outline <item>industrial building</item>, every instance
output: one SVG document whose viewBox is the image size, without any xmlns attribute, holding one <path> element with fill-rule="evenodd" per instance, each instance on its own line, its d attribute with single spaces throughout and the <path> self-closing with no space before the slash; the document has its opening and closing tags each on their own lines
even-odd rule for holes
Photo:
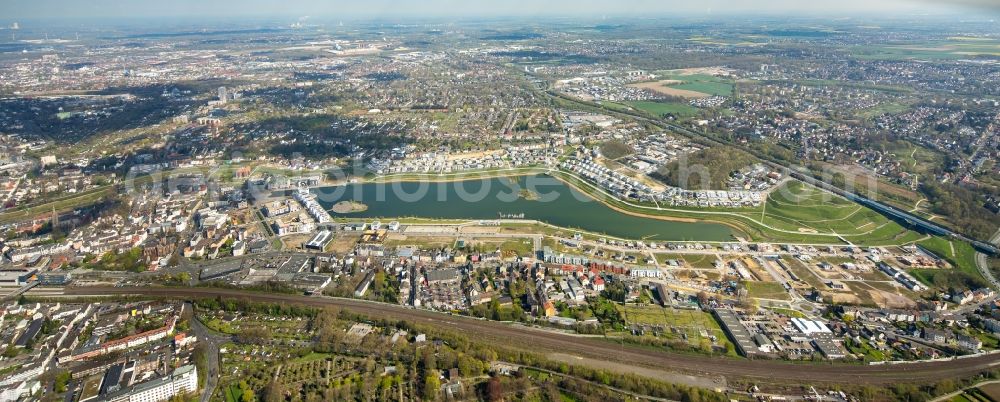
<svg viewBox="0 0 1000 402">
<path fill-rule="evenodd" d="M 737 315 L 734 311 L 725 309 L 714 309 L 713 314 L 720 323 L 720 326 L 736 347 L 736 351 L 742 356 L 747 357 L 758 354 L 760 350 L 754 341 L 753 337 L 739 319 Z"/>
</svg>

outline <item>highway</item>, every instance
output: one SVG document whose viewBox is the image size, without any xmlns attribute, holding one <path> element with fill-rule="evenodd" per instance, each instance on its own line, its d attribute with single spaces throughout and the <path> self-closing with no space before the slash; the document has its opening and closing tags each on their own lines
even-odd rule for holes
<svg viewBox="0 0 1000 402">
<path fill-rule="evenodd" d="M 560 353 L 584 358 L 695 375 L 724 376 L 730 379 L 740 378 L 752 381 L 790 383 L 887 385 L 901 382 L 930 383 L 943 379 L 965 377 L 1000 366 L 1000 355 L 988 355 L 955 360 L 892 365 L 868 365 L 833 363 L 796 363 L 767 360 L 754 360 L 675 353 L 660 349 L 616 343 L 597 337 L 588 337 L 460 316 L 451 315 L 401 306 L 350 299 L 267 293 L 233 289 L 140 287 L 70 287 L 64 294 L 71 296 L 137 295 L 186 299 L 221 296 L 247 299 L 259 302 L 290 303 L 319 307 L 336 307 L 377 318 L 397 319 L 454 330 L 480 342 L 545 353 Z"/>
</svg>

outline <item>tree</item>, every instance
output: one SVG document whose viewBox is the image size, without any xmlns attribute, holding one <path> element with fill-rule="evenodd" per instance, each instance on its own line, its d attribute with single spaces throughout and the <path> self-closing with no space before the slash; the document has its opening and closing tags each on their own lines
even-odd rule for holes
<svg viewBox="0 0 1000 402">
<path fill-rule="evenodd" d="M 281 402 L 285 400 L 285 392 L 284 388 L 281 384 L 276 381 L 270 381 L 264 390 L 264 402 Z"/>
<path fill-rule="evenodd" d="M 699 305 L 703 307 L 707 306 L 709 301 L 709 296 L 707 292 L 703 291 L 699 291 L 697 295 L 697 297 L 699 301 Z"/>
<path fill-rule="evenodd" d="M 249 344 L 258 344 L 265 343 L 270 337 L 268 331 L 262 328 L 250 328 L 240 332 L 240 333 L 236 335 L 236 341 L 240 343 Z"/>
<path fill-rule="evenodd" d="M 55 383 L 54 388 L 57 393 L 61 393 L 66 392 L 67 387 L 68 383 L 71 379 L 72 375 L 70 371 L 61 369 L 55 374 Z"/>
<path fill-rule="evenodd" d="M 699 392 L 695 389 L 689 389 L 682 393 L 681 400 L 683 402 L 701 402 L 701 396 Z"/>
<path fill-rule="evenodd" d="M 243 389 L 240 399 L 241 402 L 254 402 L 255 400 L 255 396 L 252 390 L 250 389 Z"/>
<path fill-rule="evenodd" d="M 702 338 L 699 346 L 702 351 L 706 353 L 711 353 L 712 351 L 712 344 L 710 340 L 706 338 Z"/>
<path fill-rule="evenodd" d="M 512 306 L 511 310 L 512 320 L 514 321 L 523 320 L 524 316 L 524 311 L 520 304 L 519 300 L 515 300 L 514 304 Z"/>
<path fill-rule="evenodd" d="M 934 388 L 934 395 L 941 395 L 949 393 L 954 391 L 957 389 L 956 385 L 954 381 L 949 379 L 945 379 L 937 383 Z"/>
<path fill-rule="evenodd" d="M 499 401 L 503 399 L 503 393 L 502 388 L 499 377 L 491 377 L 487 384 L 487 390 L 486 392 L 488 401 L 493 402 Z"/>
<path fill-rule="evenodd" d="M 464 376 L 477 376 L 482 374 L 482 366 L 479 361 L 473 358 L 468 356 L 463 355 L 458 358 L 458 366 L 460 373 Z"/>
<path fill-rule="evenodd" d="M 436 370 L 437 366 L 437 360 L 433 350 L 427 348 L 423 350 L 422 363 L 422 369 L 426 372 L 430 372 Z"/>
<path fill-rule="evenodd" d="M 634 153 L 634 149 L 620 140 L 611 140 L 601 144 L 600 149 L 601 154 L 607 158 L 612 159 L 618 159 L 624 156 Z"/>
<path fill-rule="evenodd" d="M 441 386 L 436 370 L 429 370 L 425 376 L 423 395 L 424 399 L 429 401 L 436 400 L 438 395 L 438 391 Z"/>
</svg>

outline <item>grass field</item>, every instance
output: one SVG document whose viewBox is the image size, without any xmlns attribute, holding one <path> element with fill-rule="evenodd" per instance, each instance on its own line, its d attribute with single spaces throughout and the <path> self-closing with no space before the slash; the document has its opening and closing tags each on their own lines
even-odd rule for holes
<svg viewBox="0 0 1000 402">
<path fill-rule="evenodd" d="M 884 352 L 873 348 L 866 343 L 857 344 L 853 342 L 845 342 L 845 347 L 850 353 L 863 356 L 866 361 L 883 361 L 887 358 Z"/>
<path fill-rule="evenodd" d="M 575 177 L 561 172 L 551 172 L 550 174 L 590 194 L 597 194 L 600 199 L 615 208 L 645 215 L 690 218 L 723 223 L 734 227 L 752 240 L 778 242 L 807 243 L 842 243 L 841 237 L 857 245 L 884 245 L 903 244 L 917 240 L 922 237 L 919 233 L 908 230 L 874 211 L 801 182 L 791 181 L 772 193 L 765 207 L 729 209 L 723 208 L 678 207 L 657 210 L 655 203 L 642 204 L 643 208 L 628 204 L 613 198 L 601 196 L 594 186 Z"/>
<path fill-rule="evenodd" d="M 25 207 L 20 207 L 0 213 L 0 222 L 5 224 L 35 217 L 44 214 L 50 214 L 53 209 L 59 212 L 63 212 L 67 210 L 97 203 L 100 199 L 114 195 L 115 186 L 105 186 L 98 188 L 75 194 L 66 195 L 38 205 Z"/>
<path fill-rule="evenodd" d="M 940 237 L 934 237 L 916 243 L 941 258 L 949 262 L 957 272 L 979 280 L 983 280 L 982 276 L 978 269 L 976 264 L 975 249 L 969 244 L 964 242 L 954 241 Z M 916 270 L 915 274 L 918 274 L 932 283 L 935 272 L 943 270 Z"/>
<path fill-rule="evenodd" d="M 656 326 L 661 326 L 666 330 L 663 336 L 668 338 L 681 339 L 686 335 L 688 343 L 698 346 L 702 338 L 702 330 L 709 335 L 714 335 L 721 346 L 729 342 L 720 326 L 710 314 L 699 310 L 685 310 L 664 308 L 652 305 L 647 306 L 635 305 L 620 306 L 616 306 L 629 324 L 638 324 Z"/>
<path fill-rule="evenodd" d="M 884 103 L 872 108 L 863 111 L 857 114 L 862 118 L 870 119 L 883 114 L 896 114 L 908 111 L 911 105 L 902 102 L 887 102 L 889 103 Z"/>
<path fill-rule="evenodd" d="M 871 47 L 869 46 L 852 48 L 852 55 L 860 59 L 877 60 L 907 60 L 911 59 L 926 60 L 951 60 L 979 56 L 1000 56 L 1000 41 L 988 38 L 975 38 L 953 37 L 946 40 L 935 40 L 922 43 L 898 44 Z"/>
<path fill-rule="evenodd" d="M 861 243 L 886 241 L 898 243 L 916 239 L 920 236 L 906 229 L 876 212 L 843 198 L 798 181 L 789 181 L 770 194 L 764 208 L 762 222 L 769 226 L 806 233 L 829 233 L 843 236 L 849 240 Z"/>
<path fill-rule="evenodd" d="M 533 244 L 530 240 L 511 240 L 501 243 L 499 246 L 502 252 L 513 252 L 522 257 L 526 256 L 530 256 L 534 253 Z"/>
<path fill-rule="evenodd" d="M 785 290 L 780 283 L 774 282 L 747 282 L 746 285 L 749 297 L 766 299 L 787 300 L 791 298 Z"/>
<path fill-rule="evenodd" d="M 685 262 L 692 268 L 713 268 L 712 264 L 716 260 L 716 256 L 712 254 L 660 254 L 657 256 L 661 261 L 672 260 L 677 260 L 681 262 Z"/>
<path fill-rule="evenodd" d="M 792 181 L 770 194 L 764 208 L 717 208 L 673 207 L 668 210 L 652 203 L 643 204 L 641 208 L 603 196 L 594 186 L 564 172 L 555 171 L 548 173 L 589 194 L 594 195 L 611 206 L 628 212 L 646 215 L 696 219 L 727 224 L 738 231 L 737 235 L 755 241 L 802 243 L 837 243 L 848 242 L 858 245 L 876 246 L 906 244 L 921 239 L 924 235 L 907 229 L 876 212 L 798 181 Z M 572 100 L 556 95 L 559 102 L 579 108 L 596 107 L 588 102 Z M 880 90 L 904 93 L 911 90 L 907 88 L 887 87 Z M 813 80 L 802 85 L 828 85 L 823 82 Z M 677 73 L 666 71 L 658 73 L 668 75 Z M 836 85 L 848 85 L 837 81 L 831 81 Z M 605 106 L 604 113 L 609 112 Z"/>
<path fill-rule="evenodd" d="M 710 95 L 723 96 L 731 96 L 734 88 L 732 81 L 728 79 L 705 74 L 687 74 L 683 75 L 666 75 L 662 79 L 671 80 L 682 81 L 682 83 L 669 86 L 673 88 L 698 92 Z"/>
<path fill-rule="evenodd" d="M 823 289 L 825 286 L 822 281 L 805 266 L 799 259 L 785 255 L 782 259 L 799 279 L 805 282 L 810 286 L 819 289 Z"/>
<path fill-rule="evenodd" d="M 821 87 L 832 86 L 836 86 L 850 88 L 855 88 L 895 93 L 911 93 L 915 91 L 911 88 L 898 86 L 874 84 L 861 82 L 820 79 L 802 79 L 798 80 L 794 80 L 794 83 L 807 86 L 817 86 Z"/>
<path fill-rule="evenodd" d="M 236 384 L 231 384 L 223 388 L 225 402 L 239 402 L 241 399 L 242 393 Z"/>
<path fill-rule="evenodd" d="M 915 173 L 924 174 L 930 173 L 936 167 L 944 165 L 944 155 L 925 147 L 915 145 L 905 141 L 898 141 L 889 144 L 888 151 L 893 153 L 900 162 L 906 171 Z"/>
<path fill-rule="evenodd" d="M 775 307 L 768 307 L 768 309 L 781 314 L 794 318 L 806 318 L 805 314 L 799 311 L 790 309 Z"/>
<path fill-rule="evenodd" d="M 651 114 L 657 116 L 662 116 L 666 114 L 671 114 L 680 117 L 689 117 L 697 115 L 699 110 L 694 107 L 684 103 L 671 102 L 632 101 L 634 102 L 626 102 L 626 104 L 634 108 Z"/>
<path fill-rule="evenodd" d="M 947 51 L 891 46 L 883 46 L 879 47 L 868 47 L 855 49 L 852 53 L 852 56 L 864 60 L 908 60 L 912 59 L 929 60 L 951 60 L 959 58 L 959 55 Z"/>
</svg>

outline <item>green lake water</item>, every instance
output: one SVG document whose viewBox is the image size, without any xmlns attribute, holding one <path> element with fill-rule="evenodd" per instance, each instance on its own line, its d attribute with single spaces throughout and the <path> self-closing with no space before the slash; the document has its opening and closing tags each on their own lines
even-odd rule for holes
<svg viewBox="0 0 1000 402">
<path fill-rule="evenodd" d="M 405 217 L 451 219 L 495 219 L 499 217 L 537 220 L 561 227 L 572 228 L 629 239 L 712 241 L 733 241 L 733 230 L 725 225 L 705 222 L 674 222 L 634 216 L 616 211 L 552 177 L 540 175 L 505 178 L 477 179 L 455 182 L 405 182 L 350 184 L 343 186 L 319 188 L 313 190 L 321 204 L 329 210 L 338 201 L 351 200 L 366 204 L 369 208 L 362 212 L 343 214 L 330 213 L 333 217 L 364 218 L 400 218 Z"/>
</svg>

